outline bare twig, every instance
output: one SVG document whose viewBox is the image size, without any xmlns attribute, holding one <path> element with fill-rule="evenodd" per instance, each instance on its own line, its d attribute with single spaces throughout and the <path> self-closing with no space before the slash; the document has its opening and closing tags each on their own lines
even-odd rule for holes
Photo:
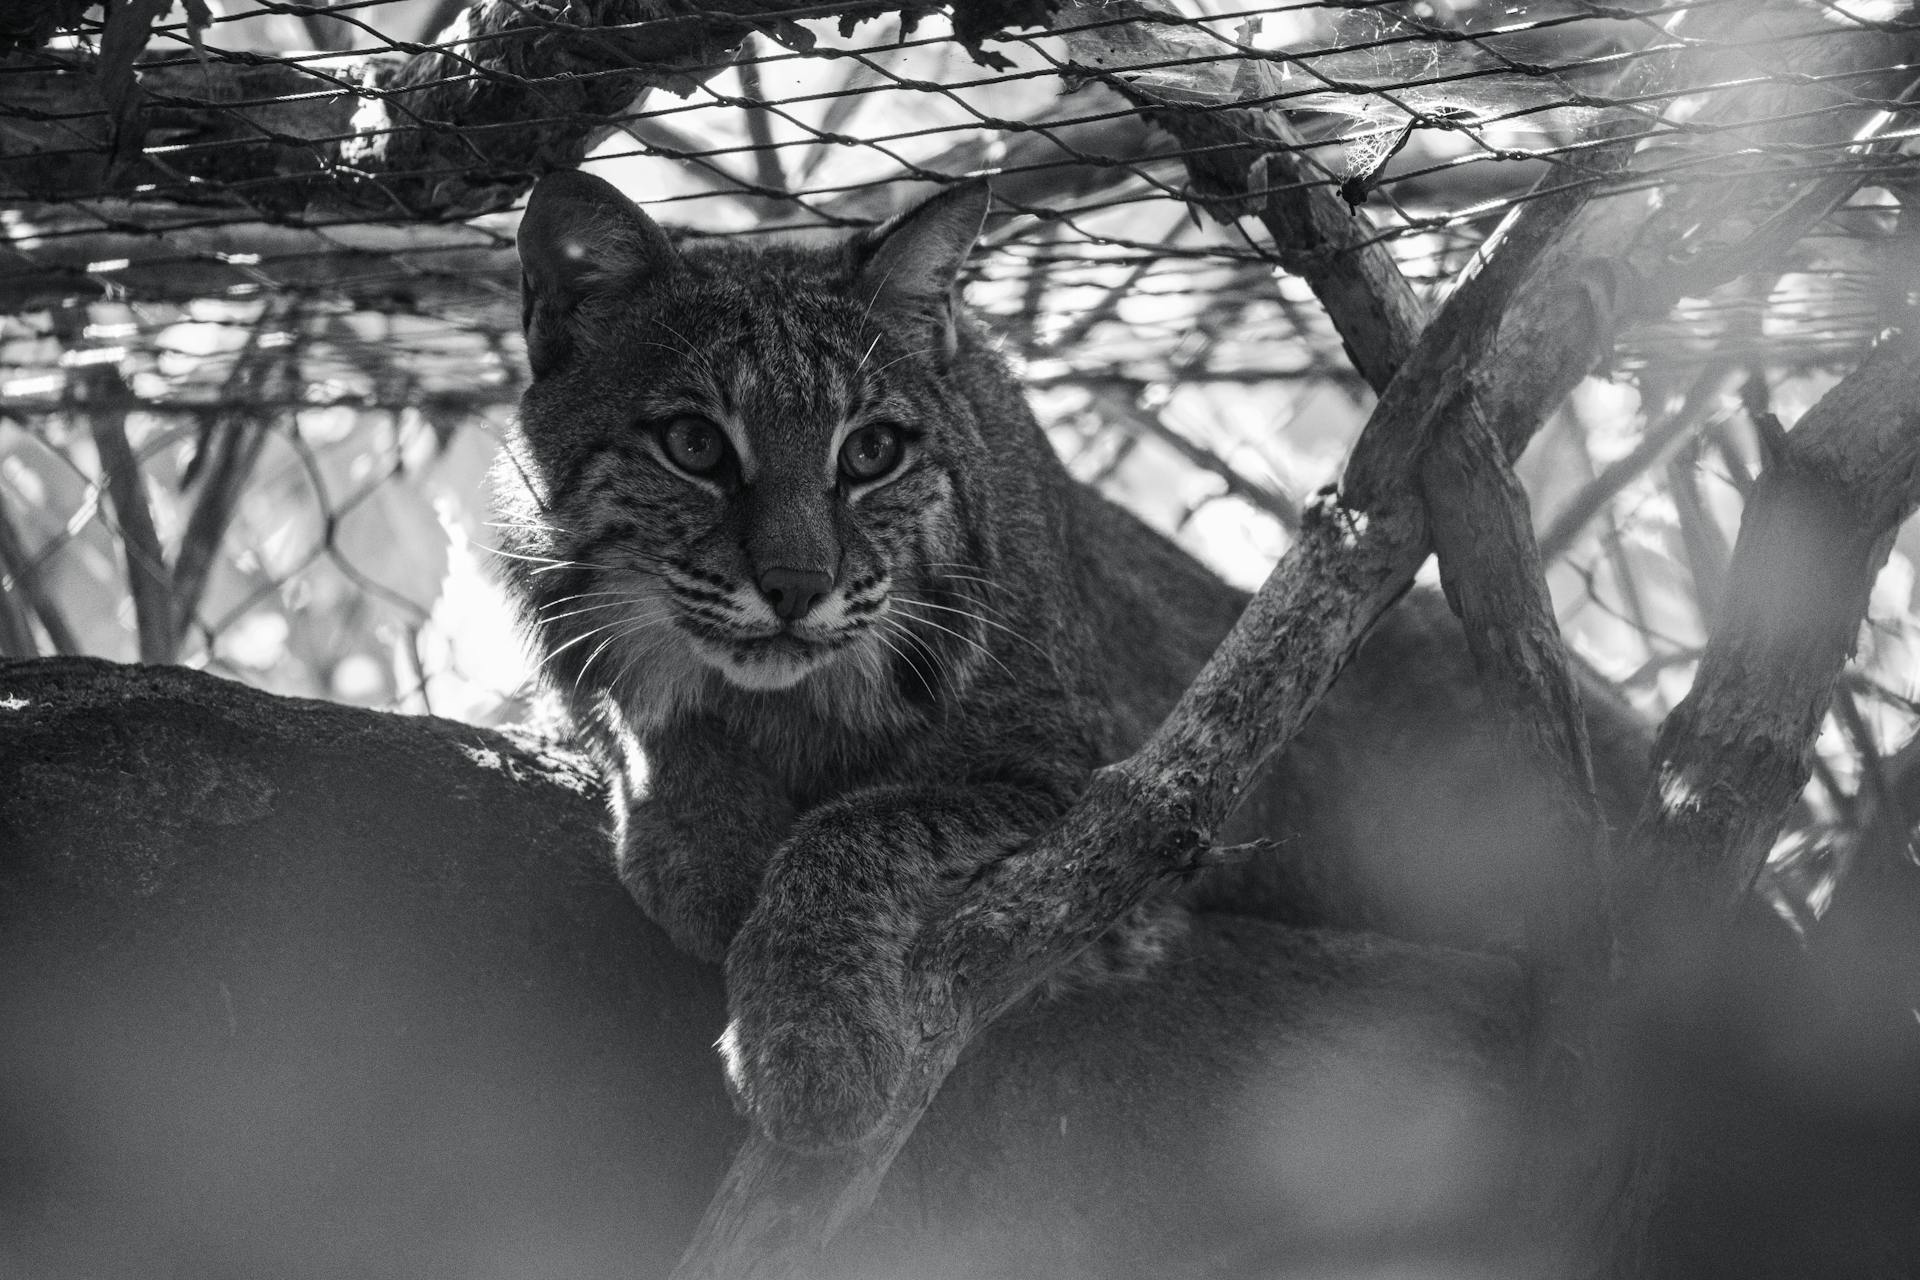
<svg viewBox="0 0 1920 1280">
<path fill-rule="evenodd" d="M 1703 371 L 1688 390 L 1680 406 L 1642 433 L 1640 441 L 1625 455 L 1615 460 L 1571 498 L 1550 519 L 1538 540 L 1543 559 L 1551 562 L 1568 553 L 1590 522 L 1624 489 L 1654 466 L 1684 435 L 1696 428 L 1721 395 L 1731 374 L 1723 366 L 1711 365 Z"/>
<path fill-rule="evenodd" d="M 1700 614 L 1703 630 L 1711 630 L 1721 602 L 1729 553 L 1724 535 L 1707 507 L 1698 482 L 1700 443 L 1698 436 L 1670 459 L 1666 467 L 1667 485 L 1674 502 L 1685 558 L 1693 583 L 1695 605 Z"/>
<path fill-rule="evenodd" d="M 11 589 L 13 584 L 9 581 L 4 584 L 7 590 L 0 592 L 0 656 L 12 658 L 28 658 L 37 655 L 37 646 L 27 612 L 24 593 L 16 593 Z"/>
<path fill-rule="evenodd" d="M 78 653 L 80 648 L 57 603 L 46 589 L 36 557 L 30 553 L 5 508 L 4 493 L 0 493 L 0 571 L 8 580 L 8 594 L 20 594 L 34 610 L 55 653 L 65 655 Z"/>
<path fill-rule="evenodd" d="M 208 419 L 187 475 L 198 485 L 198 495 L 181 538 L 171 577 L 173 639 L 176 650 L 187 638 L 229 525 L 266 440 L 271 417 L 255 396 L 289 399 L 296 388 L 288 385 L 297 356 L 285 349 L 261 350 L 261 336 L 290 323 L 295 303 L 281 302 L 268 306 L 249 332 L 247 344 L 235 358 L 233 370 L 222 386 L 221 398 L 228 406 Z"/>
<path fill-rule="evenodd" d="M 1165 422 L 1163 418 L 1138 404 L 1137 391 L 1127 394 L 1114 384 L 1093 386 L 1091 404 L 1104 418 L 1132 431 L 1150 437 L 1175 450 L 1188 461 L 1223 480 L 1225 492 L 1270 515 L 1290 532 L 1298 529 L 1302 518 L 1298 503 L 1286 493 L 1253 480 L 1211 450 L 1199 445 Z"/>
<path fill-rule="evenodd" d="M 756 183 L 762 188 L 784 193 L 790 188 L 772 131 L 770 113 L 764 105 L 766 95 L 762 87 L 758 64 L 750 56 L 737 63 L 743 96 L 748 103 L 744 112 L 748 133 L 754 148 L 751 153 Z"/>
<path fill-rule="evenodd" d="M 125 556 L 136 624 L 140 661 L 161 664 L 172 660 L 175 652 L 170 579 L 147 499 L 144 476 L 126 433 L 126 419 L 133 396 L 116 369 L 102 365 L 88 367 L 79 391 L 99 458 L 107 495 L 113 507 Z"/>
</svg>

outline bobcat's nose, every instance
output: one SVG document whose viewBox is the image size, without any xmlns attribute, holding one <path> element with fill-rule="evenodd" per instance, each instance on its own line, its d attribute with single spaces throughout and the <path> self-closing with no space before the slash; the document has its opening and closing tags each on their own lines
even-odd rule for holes
<svg viewBox="0 0 1920 1280">
<path fill-rule="evenodd" d="M 834 585 L 833 575 L 823 572 L 776 567 L 766 570 L 759 579 L 759 588 L 782 620 L 795 621 L 804 617 L 818 600 L 831 591 Z"/>
</svg>

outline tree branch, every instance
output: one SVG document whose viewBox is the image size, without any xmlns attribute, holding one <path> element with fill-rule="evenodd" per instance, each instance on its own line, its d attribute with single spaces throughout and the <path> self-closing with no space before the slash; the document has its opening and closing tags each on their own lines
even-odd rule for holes
<svg viewBox="0 0 1920 1280">
<path fill-rule="evenodd" d="M 1226 493 L 1269 515 L 1289 532 L 1299 529 L 1301 512 L 1294 498 L 1273 487 L 1250 479 L 1212 450 L 1193 442 L 1158 415 L 1139 405 L 1137 387 L 1124 390 L 1117 383 L 1090 385 L 1090 406 L 1099 417 L 1167 445 L 1193 465 L 1221 479 Z"/>
<path fill-rule="evenodd" d="M 9 595 L 19 595 L 30 605 L 46 633 L 54 653 L 64 655 L 77 654 L 81 649 L 58 604 L 47 590 L 41 578 L 36 558 L 30 553 L 6 509 L 4 491 L 0 491 L 0 571 L 9 580 L 6 585 Z"/>
<path fill-rule="evenodd" d="M 1790 807 L 1809 780 L 1811 747 L 1845 661 L 1854 649 L 1874 578 L 1889 552 L 1892 534 L 1920 502 L 1920 357 L 1911 335 L 1891 338 L 1807 412 L 1753 489 L 1729 571 L 1720 619 L 1691 690 L 1663 725 L 1655 749 L 1658 776 L 1636 826 L 1623 883 L 1644 885 L 1645 914 L 1661 923 L 1727 921 L 1743 900 Z"/>
<path fill-rule="evenodd" d="M 144 476 L 127 437 L 125 425 L 132 394 L 114 368 L 97 365 L 84 373 L 80 398 L 87 406 L 87 419 L 99 458 L 103 484 L 117 519 L 127 567 L 129 590 L 133 605 L 141 661 L 161 664 L 172 660 L 175 652 L 170 575 L 159 542 L 144 486 Z"/>
<path fill-rule="evenodd" d="M 1569 661 L 1555 621 L 1524 492 L 1478 406 L 1468 400 L 1454 417 L 1435 424 L 1417 473 L 1449 601 L 1463 620 L 1475 666 L 1511 730 L 1514 758 L 1546 769 L 1556 830 L 1540 847 L 1563 852 L 1555 874 L 1542 879 L 1555 889 L 1536 904 L 1530 925 L 1530 955 L 1583 973 L 1599 973 L 1610 935 L 1597 869 L 1603 861 L 1605 832 L 1593 786 L 1589 746 Z M 1278 112 L 1185 110 L 1129 85 L 1153 121 L 1180 139 L 1196 190 L 1225 221 L 1252 211 L 1266 227 L 1282 264 L 1305 279 L 1325 308 L 1358 372 L 1385 396 L 1408 360 L 1427 357 L 1402 386 L 1422 392 L 1430 372 L 1444 375 L 1466 366 L 1474 342 L 1490 342 L 1504 317 L 1514 286 L 1585 199 L 1579 191 L 1548 196 L 1506 226 L 1498 259 L 1461 289 L 1442 314 L 1441 331 L 1458 341 L 1417 348 L 1426 312 L 1370 221 L 1335 194 L 1335 182 Z M 1350 467 L 1346 485 L 1364 489 L 1368 477 Z M 1127 7 L 1151 15 L 1147 4 Z"/>
</svg>

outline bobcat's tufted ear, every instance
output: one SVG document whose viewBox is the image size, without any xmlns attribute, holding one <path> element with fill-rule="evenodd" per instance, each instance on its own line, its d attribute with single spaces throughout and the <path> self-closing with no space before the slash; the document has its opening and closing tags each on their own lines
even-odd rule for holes
<svg viewBox="0 0 1920 1280">
<path fill-rule="evenodd" d="M 574 312 L 582 302 L 600 295 L 641 287 L 648 278 L 673 268 L 677 256 L 665 233 L 640 208 L 604 179 L 577 170 L 549 174 L 534 185 L 515 240 L 522 268 L 522 311 L 530 364 L 536 378 L 562 364 L 572 348 Z"/>
<path fill-rule="evenodd" d="M 985 180 L 976 180 L 949 188 L 857 239 L 854 245 L 859 287 L 873 300 L 876 311 L 892 311 L 935 324 L 933 338 L 944 358 L 951 358 L 955 347 L 953 295 L 958 276 L 980 233 L 992 196 Z"/>
</svg>

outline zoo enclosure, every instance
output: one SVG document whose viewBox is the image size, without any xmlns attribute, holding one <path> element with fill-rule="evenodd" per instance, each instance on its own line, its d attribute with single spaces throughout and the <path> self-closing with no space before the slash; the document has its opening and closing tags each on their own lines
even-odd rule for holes
<svg viewBox="0 0 1920 1280">
<path fill-rule="evenodd" d="M 512 210 L 538 173 L 586 159 L 666 220 L 705 235 L 864 227 L 941 183 L 989 173 L 999 202 L 969 293 L 1023 365 L 1039 409 L 1069 462 L 1247 586 L 1257 582 L 1357 432 L 1372 394 L 1306 282 L 1317 263 L 1261 216 L 1264 203 L 1306 183 L 1339 191 L 1428 304 L 1450 289 L 1509 210 L 1553 191 L 1659 189 L 1678 304 L 1613 336 L 1612 382 L 1583 385 L 1523 461 L 1563 625 L 1576 649 L 1652 712 L 1685 690 L 1717 605 L 1741 505 L 1779 420 L 1792 421 L 1911 309 L 1920 278 L 1913 101 L 1920 43 L 1912 6 L 1874 0 L 1207 4 L 782 5 L 752 0 L 688 9 L 630 3 L 185 3 L 46 12 L 0 67 L 0 184 L 6 247 L 0 282 L 0 653 L 77 652 L 201 664 L 278 689 L 488 720 L 521 711 L 524 676 L 486 586 L 482 474 L 522 380 Z M 1864 643 L 1836 707 L 1806 825 L 1779 866 L 1815 904 L 1914 721 L 1915 529 L 1909 524 L 1879 585 Z M 1730 190 L 1743 200 L 1733 217 L 1682 216 Z M 1637 148 L 1624 177 L 1599 161 L 1608 142 Z M 1715 262 L 1738 254 L 1745 269 L 1717 280 Z"/>
</svg>

